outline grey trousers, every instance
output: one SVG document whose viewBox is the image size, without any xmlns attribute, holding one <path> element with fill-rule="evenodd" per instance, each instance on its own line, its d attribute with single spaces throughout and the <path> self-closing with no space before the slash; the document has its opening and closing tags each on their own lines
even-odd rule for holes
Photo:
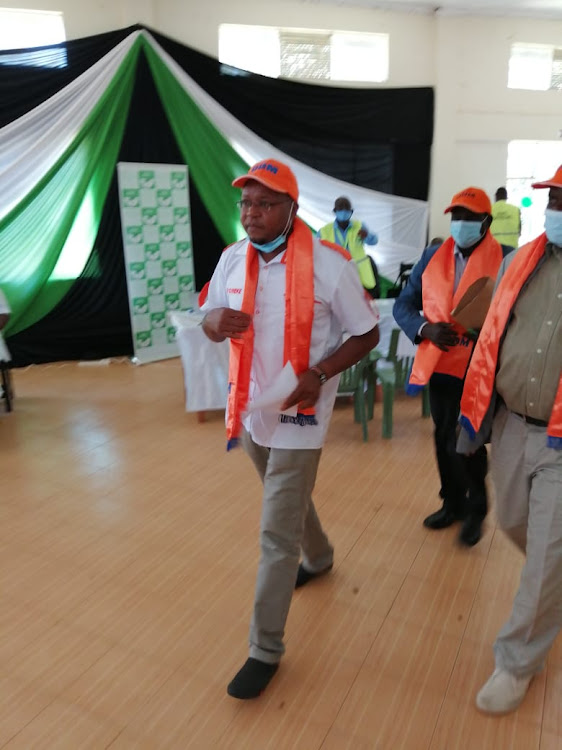
<svg viewBox="0 0 562 750">
<path fill-rule="evenodd" d="M 495 417 L 492 432 L 492 446 L 491 469 L 496 492 L 496 511 L 500 526 L 526 557 L 510 618 L 498 634 L 494 647 L 496 665 L 519 677 L 529 676 L 540 671 L 544 665 L 549 650 L 562 626 L 562 452 L 546 447 L 546 429 L 526 423 L 522 419 L 502 406 Z"/>
<path fill-rule="evenodd" d="M 333 562 L 333 550 L 323 530 L 315 510 L 311 495 L 315 482 L 322 449 L 301 449 L 295 450 L 268 448 L 256 444 L 244 429 L 241 443 L 254 464 L 263 483 L 263 497 L 260 536 L 261 553 L 258 568 L 253 616 L 250 629 L 250 657 L 269 663 L 277 663 L 284 652 L 283 635 L 293 592 L 301 553 L 304 567 L 311 572 L 321 571 Z"/>
</svg>

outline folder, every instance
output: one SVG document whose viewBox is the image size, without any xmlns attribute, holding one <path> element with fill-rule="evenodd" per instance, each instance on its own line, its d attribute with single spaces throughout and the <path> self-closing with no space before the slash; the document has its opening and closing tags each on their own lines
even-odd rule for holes
<svg viewBox="0 0 562 750">
<path fill-rule="evenodd" d="M 452 318 L 461 326 L 466 330 L 479 330 L 481 329 L 492 300 L 495 282 L 491 277 L 481 277 L 471 284 L 457 305 L 451 313 Z"/>
</svg>

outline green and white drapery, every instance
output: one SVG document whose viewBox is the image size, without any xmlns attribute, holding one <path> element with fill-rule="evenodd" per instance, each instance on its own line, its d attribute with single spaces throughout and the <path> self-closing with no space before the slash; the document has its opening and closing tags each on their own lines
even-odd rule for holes
<svg viewBox="0 0 562 750">
<path fill-rule="evenodd" d="M 229 184 L 254 161 L 272 155 L 292 165 L 299 179 L 301 216 L 316 228 L 333 218 L 326 196 L 349 195 L 359 217 L 380 235 L 377 260 L 384 275 L 395 276 L 400 261 L 415 259 L 424 243 L 427 224 L 427 206 L 424 202 L 377 193 L 329 178 L 276 150 L 233 117 L 194 82 L 157 43 L 146 30 L 135 31 L 77 79 L 35 109 L 0 130 L 0 283 L 14 311 L 7 331 L 13 335 L 44 317 L 62 298 L 82 270 L 92 250 L 122 140 L 140 49 L 144 50 L 164 108 L 181 153 L 204 204 L 226 245 L 242 235 L 235 203 L 238 192 Z"/>
</svg>

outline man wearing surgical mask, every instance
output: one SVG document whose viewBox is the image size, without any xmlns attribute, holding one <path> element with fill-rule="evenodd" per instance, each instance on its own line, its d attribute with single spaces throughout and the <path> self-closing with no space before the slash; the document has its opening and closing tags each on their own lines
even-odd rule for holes
<svg viewBox="0 0 562 750">
<path fill-rule="evenodd" d="M 532 185 L 538 189 L 550 189 L 545 218 L 545 233 L 507 256 L 498 274 L 495 294 L 467 373 L 461 405 L 462 430 L 458 448 L 472 453 L 491 434 L 491 470 L 496 496 L 496 513 L 500 527 L 526 557 L 510 617 L 499 633 L 494 644 L 495 670 L 477 695 L 476 703 L 481 712 L 502 714 L 516 709 L 525 696 L 532 680 L 545 666 L 549 651 L 562 626 L 562 201 L 562 169 L 561 165 L 551 179 Z"/>
<path fill-rule="evenodd" d="M 374 246 L 379 242 L 376 234 L 370 232 L 365 224 L 358 220 L 352 219 L 354 211 L 349 198 L 341 196 L 335 200 L 333 211 L 336 220 L 327 224 L 320 229 L 318 233 L 319 238 L 341 246 L 349 252 L 357 267 L 362 285 L 367 290 L 371 297 L 379 297 L 379 290 L 378 270 L 374 261 L 365 251 L 364 245 Z"/>
<path fill-rule="evenodd" d="M 491 221 L 491 202 L 486 193 L 479 188 L 468 187 L 455 195 L 444 213 L 451 213 L 451 236 L 440 245 L 427 247 L 411 273 L 408 283 L 396 301 L 393 311 L 396 321 L 414 343 L 419 344 L 407 390 L 412 393 L 429 384 L 430 408 L 435 427 L 434 435 L 435 449 L 440 481 L 441 508 L 424 518 L 424 527 L 431 529 L 444 529 L 462 520 L 458 541 L 471 547 L 481 539 L 481 526 L 487 512 L 487 498 L 485 480 L 487 469 L 487 453 L 483 445 L 468 457 L 456 452 L 456 434 L 464 378 L 474 344 L 474 336 L 452 320 L 451 313 L 472 283 L 485 276 L 495 279 L 503 257 L 507 253 L 489 232 Z"/>
</svg>

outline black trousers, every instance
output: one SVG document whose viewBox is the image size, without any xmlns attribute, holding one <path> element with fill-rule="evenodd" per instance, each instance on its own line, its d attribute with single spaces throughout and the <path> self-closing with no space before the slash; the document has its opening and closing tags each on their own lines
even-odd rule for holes
<svg viewBox="0 0 562 750">
<path fill-rule="evenodd" d="M 460 518 L 471 517 L 483 519 L 487 512 L 487 496 L 485 482 L 487 470 L 487 453 L 484 445 L 469 457 L 456 452 L 457 428 L 463 385 L 463 380 L 440 374 L 433 374 L 429 383 L 430 408 L 435 427 L 434 436 L 436 456 L 441 484 L 440 494 L 443 500 L 443 505 Z"/>
</svg>

